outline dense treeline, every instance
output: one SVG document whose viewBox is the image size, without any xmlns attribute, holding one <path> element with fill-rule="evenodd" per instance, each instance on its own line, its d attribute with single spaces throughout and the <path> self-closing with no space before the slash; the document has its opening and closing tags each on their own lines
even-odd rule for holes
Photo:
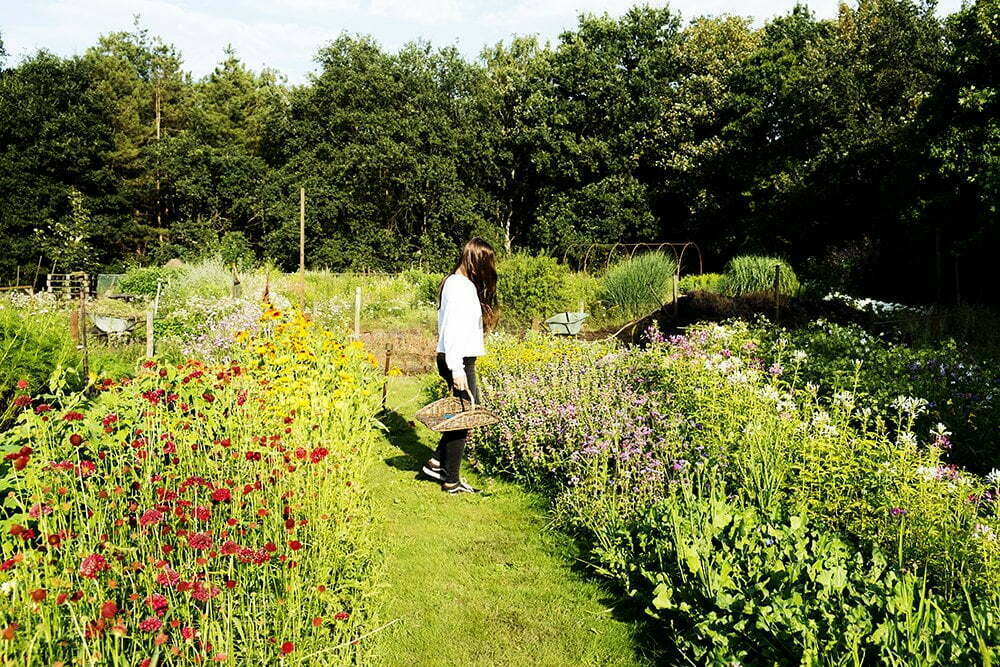
<svg viewBox="0 0 1000 667">
<path fill-rule="evenodd" d="M 298 187 L 308 188 L 309 263 L 338 269 L 437 266 L 472 232 L 507 246 L 561 253 L 590 241 L 696 240 L 716 265 L 735 252 L 762 251 L 784 255 L 810 275 L 835 285 L 898 297 L 993 300 L 990 290 L 1000 192 L 1000 0 L 977 0 L 947 18 L 938 17 L 931 2 L 864 0 L 830 20 L 818 20 L 801 5 L 757 29 L 742 17 L 704 18 L 685 23 L 669 9 L 635 8 L 620 18 L 585 16 L 553 46 L 523 36 L 485 50 L 474 63 L 454 51 L 416 42 L 390 54 L 368 38 L 342 35 L 317 53 L 318 73 L 304 86 L 288 86 L 276 71 L 252 72 L 230 50 L 212 74 L 193 81 L 174 47 L 140 29 L 107 35 L 81 55 L 64 59 L 42 51 L 18 63 L 8 62 L 0 75 L 0 244 L 0 279 L 33 273 L 39 254 L 60 269 L 159 261 L 217 248 L 232 256 L 252 254 L 290 268 L 297 262 Z"/>
</svg>

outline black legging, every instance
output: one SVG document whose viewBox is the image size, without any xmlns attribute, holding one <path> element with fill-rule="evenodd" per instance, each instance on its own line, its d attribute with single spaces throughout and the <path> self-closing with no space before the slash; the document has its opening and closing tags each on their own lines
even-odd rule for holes
<svg viewBox="0 0 1000 667">
<path fill-rule="evenodd" d="M 445 467 L 447 483 L 454 484 L 460 482 L 460 471 L 462 458 L 468 435 L 468 430 L 444 431 L 438 446 L 435 455 L 439 463 Z M 476 357 L 464 357 L 463 362 L 470 391 L 478 405 L 480 398 L 477 383 L 475 367 Z M 455 390 L 451 371 L 447 366 L 444 353 L 437 353 L 437 368 L 440 375 L 446 382 L 454 395 L 468 398 L 468 394 Z"/>
</svg>

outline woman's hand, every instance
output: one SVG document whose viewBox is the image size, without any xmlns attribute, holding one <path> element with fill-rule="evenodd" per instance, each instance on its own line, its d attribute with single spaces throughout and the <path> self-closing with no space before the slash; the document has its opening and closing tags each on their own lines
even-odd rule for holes
<svg viewBox="0 0 1000 667">
<path fill-rule="evenodd" d="M 468 376 L 463 375 L 459 376 L 453 376 L 453 382 L 455 390 L 468 393 L 469 389 L 467 377 Z"/>
</svg>

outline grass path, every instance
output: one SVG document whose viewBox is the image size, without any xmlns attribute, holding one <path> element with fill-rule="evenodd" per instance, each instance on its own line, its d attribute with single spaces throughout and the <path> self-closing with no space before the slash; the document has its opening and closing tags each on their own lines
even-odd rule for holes
<svg viewBox="0 0 1000 667">
<path fill-rule="evenodd" d="M 371 487 L 376 510 L 382 514 L 381 533 L 385 562 L 379 579 L 382 583 L 380 617 L 382 623 L 396 622 L 370 638 L 369 663 L 376 665 L 626 665 L 646 664 L 635 652 L 636 621 L 618 619 L 610 595 L 573 568 L 576 553 L 570 540 L 547 527 L 543 501 L 512 485 L 466 473 L 466 479 L 486 493 L 475 496 L 446 496 L 435 483 L 417 478 L 418 467 L 429 455 L 437 436 L 410 419 L 420 402 L 418 378 L 390 379 L 388 435 L 372 471 Z"/>
</svg>

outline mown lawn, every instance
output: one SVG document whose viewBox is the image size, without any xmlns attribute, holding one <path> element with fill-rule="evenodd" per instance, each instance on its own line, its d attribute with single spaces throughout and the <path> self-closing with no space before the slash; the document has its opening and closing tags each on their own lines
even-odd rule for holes
<svg viewBox="0 0 1000 667">
<path fill-rule="evenodd" d="M 638 623 L 627 609 L 615 609 L 612 595 L 584 576 L 572 541 L 547 527 L 542 500 L 511 485 L 467 472 L 466 479 L 485 492 L 481 495 L 456 497 L 443 495 L 436 483 L 416 478 L 418 466 L 429 455 L 436 436 L 419 424 L 411 425 L 413 411 L 420 405 L 419 378 L 391 378 L 388 406 L 393 410 L 385 420 L 390 429 L 372 473 L 372 491 L 377 512 L 382 512 L 385 559 L 379 624 L 393 623 L 370 639 L 370 664 L 394 665 L 627 665 L 648 664 L 635 648 Z"/>
</svg>

